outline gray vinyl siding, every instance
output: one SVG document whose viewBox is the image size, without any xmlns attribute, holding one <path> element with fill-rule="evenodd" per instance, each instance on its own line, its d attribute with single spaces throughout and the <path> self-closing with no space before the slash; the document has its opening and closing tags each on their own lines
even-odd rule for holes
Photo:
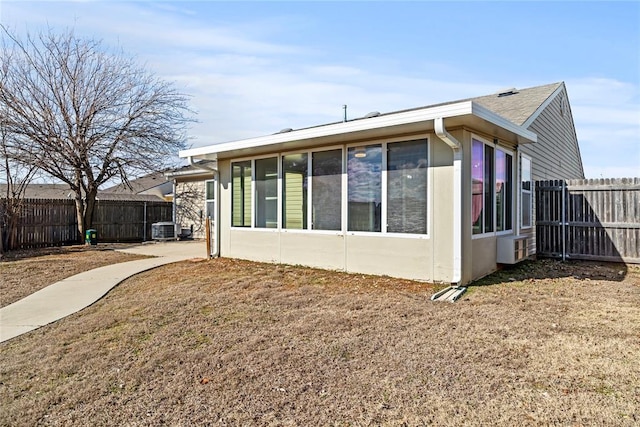
<svg viewBox="0 0 640 427">
<path fill-rule="evenodd" d="M 538 116 L 527 129 L 537 133 L 538 139 L 536 143 L 521 146 L 520 151 L 532 158 L 532 174 L 534 180 L 563 179 L 584 179 L 584 173 L 570 107 L 566 93 L 563 89 L 555 98 Z M 566 112 L 562 114 L 562 99 L 566 101 Z"/>
<path fill-rule="evenodd" d="M 538 137 L 537 143 L 520 146 L 519 151 L 532 159 L 532 181 L 555 179 L 584 179 L 584 172 L 573 120 L 571 111 L 566 91 L 562 90 L 546 107 L 531 124 L 527 129 L 536 133 Z M 535 190 L 532 185 L 532 217 L 533 227 L 529 229 L 524 229 L 521 234 L 531 236 L 528 247 L 529 253 L 534 254 L 536 250 L 536 242 L 535 238 L 536 230 L 535 223 L 536 213 Z M 562 112 L 562 102 L 566 102 L 564 116 Z"/>
</svg>

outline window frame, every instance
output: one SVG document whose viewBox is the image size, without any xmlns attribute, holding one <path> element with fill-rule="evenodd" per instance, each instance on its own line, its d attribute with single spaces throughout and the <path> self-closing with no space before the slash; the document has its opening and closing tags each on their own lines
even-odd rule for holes
<svg viewBox="0 0 640 427">
<path fill-rule="evenodd" d="M 214 221 L 217 221 L 216 214 L 217 205 L 216 207 L 217 200 L 216 199 L 217 194 L 216 181 L 215 179 L 209 179 L 205 181 L 205 200 L 204 207 L 205 217 L 213 218 Z M 208 188 L 210 184 L 213 188 L 212 187 L 213 194 L 213 198 L 209 198 Z M 209 215 L 209 203 L 213 203 L 213 215 Z"/>
<path fill-rule="evenodd" d="M 359 235 L 363 234 L 378 235 L 382 234 L 386 228 L 386 216 L 384 212 L 387 201 L 386 200 L 385 193 L 387 188 L 386 183 L 386 173 L 387 161 L 386 157 L 387 149 L 387 141 L 374 140 L 364 142 L 347 144 L 344 151 L 344 159 L 343 163 L 344 169 L 344 174 L 347 182 L 345 198 L 347 205 L 345 230 L 349 235 Z M 379 145 L 381 158 L 380 167 L 380 211 L 380 231 L 349 230 L 349 175 L 349 153 L 350 149 L 356 149 L 359 147 L 373 147 Z"/>
<path fill-rule="evenodd" d="M 383 218 L 383 232 L 394 237 L 413 237 L 418 236 L 422 238 L 428 238 L 430 231 L 429 221 L 431 217 L 431 199 L 433 191 L 430 191 L 430 180 L 429 176 L 431 167 L 431 161 L 432 157 L 430 140 L 428 136 L 421 137 L 404 137 L 386 141 L 383 150 L 384 165 L 383 172 Z M 425 169 L 426 173 L 425 189 L 426 193 L 425 198 L 425 233 L 416 233 L 394 232 L 388 231 L 388 215 L 389 211 L 388 198 L 388 187 L 389 179 L 388 174 L 389 170 L 388 168 L 389 152 L 388 145 L 397 143 L 418 141 L 425 140 L 426 146 L 427 165 Z"/>
<path fill-rule="evenodd" d="M 483 185 L 482 197 L 483 203 L 482 207 L 483 217 L 481 223 L 483 231 L 474 235 L 473 230 L 473 222 L 470 222 L 472 239 L 476 239 L 497 236 L 514 234 L 516 228 L 514 215 L 518 215 L 519 209 L 518 201 L 514 197 L 514 180 L 517 176 L 515 173 L 514 161 L 515 155 L 513 151 L 494 142 L 489 142 L 486 138 L 473 134 L 471 136 L 471 149 L 472 151 L 469 164 L 472 166 L 473 156 L 473 140 L 477 141 L 483 144 L 482 161 L 483 161 Z M 497 152 L 499 151 L 510 156 L 512 165 L 511 176 L 511 228 L 499 231 L 497 229 L 497 194 L 496 190 L 497 176 Z M 491 199 L 492 207 L 491 211 L 492 221 L 492 230 L 487 231 L 483 230 L 486 223 L 485 210 L 485 203 L 486 199 L 485 192 L 486 184 L 484 180 L 486 176 L 485 166 L 486 156 L 485 146 L 491 147 L 493 151 L 491 176 L 493 181 L 488 185 L 491 189 Z M 470 206 L 472 212 L 473 202 L 473 178 L 471 175 L 471 193 Z"/>
<path fill-rule="evenodd" d="M 498 224 L 497 221 L 497 192 L 494 193 L 494 212 L 495 222 L 494 227 L 496 235 L 507 235 L 515 233 L 516 225 L 514 216 L 517 215 L 517 201 L 514 192 L 515 187 L 514 183 L 516 176 L 515 160 L 515 153 L 512 151 L 500 146 L 496 146 L 494 154 L 496 158 L 494 161 L 494 167 L 497 171 L 497 156 L 496 154 L 498 150 L 510 156 L 511 156 L 511 207 L 512 205 L 511 214 L 511 228 L 499 231 L 497 229 Z M 494 192 L 497 181 L 497 172 L 494 172 Z M 506 225 L 506 215 L 503 219 Z"/>
<path fill-rule="evenodd" d="M 430 227 L 432 192 L 430 186 L 430 171 L 432 163 L 431 138 L 429 134 L 418 134 L 416 135 L 409 135 L 380 139 L 374 139 L 346 144 L 344 151 L 344 163 L 345 187 L 344 191 L 348 191 L 347 185 L 348 181 L 347 172 L 347 153 L 349 148 L 355 147 L 375 145 L 381 145 L 382 149 L 381 204 L 381 231 L 348 231 L 345 224 L 345 234 L 355 236 L 383 236 L 416 239 L 430 239 Z M 425 200 L 426 206 L 426 233 L 412 233 L 388 232 L 388 145 L 393 143 L 413 141 L 416 140 L 425 140 L 427 147 L 427 167 L 426 196 Z M 348 192 L 346 197 L 342 197 L 346 209 L 348 202 Z M 345 210 L 343 221 L 348 221 L 348 210 Z"/>
<path fill-rule="evenodd" d="M 253 229 L 254 221 L 255 221 L 254 214 L 255 207 L 254 204 L 254 194 L 255 190 L 254 175 L 255 171 L 254 158 L 249 158 L 245 157 L 230 160 L 230 168 L 229 173 L 230 179 L 231 195 L 230 193 L 231 203 L 229 208 L 230 212 L 230 217 L 231 229 L 244 230 Z M 243 163 L 245 162 L 249 162 L 251 167 L 250 190 L 249 194 L 251 198 L 250 203 L 250 217 L 248 225 L 234 225 L 234 210 L 234 197 L 233 166 L 237 163 Z"/>
<path fill-rule="evenodd" d="M 290 232 L 293 231 L 308 231 L 311 221 L 311 209 L 308 207 L 311 203 L 311 177 L 310 173 L 312 165 L 311 151 L 305 150 L 299 150 L 301 151 L 284 152 L 279 154 L 279 159 L 281 179 L 281 185 L 279 186 L 280 196 L 279 204 L 281 205 L 280 227 L 282 231 Z M 284 158 L 288 156 L 293 156 L 296 155 L 307 155 L 307 163 L 306 178 L 307 182 L 306 195 L 306 201 L 307 205 L 304 213 L 303 224 L 303 228 L 287 228 L 285 222 L 285 214 L 286 192 L 285 183 L 286 181 L 284 163 Z"/>
<path fill-rule="evenodd" d="M 231 192 L 232 199 L 231 208 L 231 230 L 244 230 L 275 231 L 291 233 L 311 233 L 341 235 L 360 235 L 426 239 L 430 238 L 430 221 L 432 210 L 432 192 L 430 186 L 430 176 L 432 164 L 432 150 L 430 134 L 416 134 L 389 138 L 382 138 L 314 148 L 286 151 L 257 156 L 233 158 L 229 160 L 231 184 L 233 186 L 233 164 L 250 161 L 251 169 L 251 221 L 249 226 L 233 226 L 233 187 Z M 388 232 L 388 145 L 393 143 L 414 141 L 423 139 L 426 144 L 427 161 L 426 172 L 425 198 L 426 208 L 425 228 L 427 233 L 414 233 Z M 381 145 L 381 231 L 348 231 L 348 167 L 347 163 L 349 148 L 370 145 Z M 340 215 L 341 225 L 339 230 L 313 229 L 313 153 L 341 150 L 341 211 Z M 283 157 L 296 154 L 307 154 L 307 209 L 306 214 L 307 228 L 283 228 L 284 214 L 284 178 Z M 277 157 L 278 177 L 277 191 L 278 197 L 277 204 L 278 214 L 277 227 L 273 228 L 256 227 L 256 160 Z"/>
<path fill-rule="evenodd" d="M 309 164 L 308 169 L 310 172 L 309 176 L 308 203 L 307 207 L 308 213 L 308 228 L 303 230 L 286 230 L 288 231 L 307 232 L 342 235 L 346 229 L 346 206 L 345 202 L 346 186 L 346 147 L 341 143 L 340 145 L 335 145 L 303 151 L 298 151 L 295 153 L 307 152 Z M 341 193 L 340 208 L 340 229 L 335 230 L 321 229 L 313 228 L 313 176 L 313 153 L 325 152 L 335 150 L 340 150 L 341 154 L 341 172 L 340 189 Z M 281 155 L 286 155 L 290 153 L 281 153 Z"/>
<path fill-rule="evenodd" d="M 281 228 L 281 188 L 282 184 L 281 179 L 281 155 L 278 153 L 274 154 L 256 157 L 252 158 L 252 223 L 251 228 L 261 230 L 277 230 Z M 276 210 L 276 220 L 275 227 L 259 226 L 257 224 L 259 219 L 258 216 L 258 198 L 257 171 L 256 162 L 262 160 L 267 160 L 270 159 L 275 159 L 276 167 L 276 198 L 275 202 Z"/>
<path fill-rule="evenodd" d="M 530 230 L 533 228 L 534 220 L 533 216 L 534 198 L 533 162 L 531 156 L 527 155 L 523 153 L 519 153 L 518 172 L 518 194 L 519 198 L 518 205 L 518 223 L 521 230 Z M 529 163 L 529 177 L 530 187 L 528 191 L 523 188 L 523 178 L 522 174 L 523 170 L 523 159 L 526 159 Z M 529 224 L 524 226 L 523 219 L 524 209 L 523 204 L 524 194 L 529 194 L 530 201 L 529 208 Z"/>
</svg>

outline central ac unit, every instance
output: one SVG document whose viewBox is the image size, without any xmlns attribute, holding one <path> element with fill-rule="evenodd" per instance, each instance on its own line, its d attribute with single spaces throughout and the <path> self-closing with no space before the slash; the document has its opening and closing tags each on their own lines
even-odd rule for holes
<svg viewBox="0 0 640 427">
<path fill-rule="evenodd" d="M 152 240 L 176 240 L 176 224 L 172 222 L 160 222 L 152 224 Z"/>
</svg>

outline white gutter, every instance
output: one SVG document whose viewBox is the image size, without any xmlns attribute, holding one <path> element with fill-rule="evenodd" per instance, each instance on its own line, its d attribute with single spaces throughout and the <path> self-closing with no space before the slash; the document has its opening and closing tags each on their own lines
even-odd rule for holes
<svg viewBox="0 0 640 427">
<path fill-rule="evenodd" d="M 315 140 L 335 136 L 368 131 L 396 126 L 409 125 L 434 120 L 439 117 L 453 118 L 467 116 L 475 116 L 514 134 L 520 143 L 536 142 L 536 134 L 512 123 L 486 108 L 472 101 L 465 101 L 455 103 L 385 114 L 375 117 L 336 123 L 258 137 L 242 140 L 222 143 L 179 151 L 179 157 L 183 158 L 194 157 L 201 158 L 222 153 L 259 148 L 271 145 L 283 145 L 294 142 Z"/>
<path fill-rule="evenodd" d="M 219 173 L 218 169 L 212 167 L 205 164 L 195 162 L 192 156 L 188 156 L 188 163 L 192 166 L 210 171 L 212 171 L 215 184 L 214 187 L 215 214 L 214 225 L 214 235 L 215 235 L 213 251 L 212 253 L 208 254 L 209 257 L 214 258 L 219 256 L 220 250 L 219 236 L 220 230 L 219 221 L 220 223 L 220 212 L 219 189 Z M 208 235 L 207 238 L 211 238 Z"/>
<path fill-rule="evenodd" d="M 453 284 L 458 285 L 462 279 L 462 202 L 461 198 L 462 194 L 462 165 L 463 153 L 461 143 L 448 133 L 444 125 L 444 121 L 443 117 L 438 117 L 434 119 L 434 129 L 437 136 L 452 148 L 454 157 L 453 160 L 453 252 L 453 276 L 451 280 Z"/>
</svg>

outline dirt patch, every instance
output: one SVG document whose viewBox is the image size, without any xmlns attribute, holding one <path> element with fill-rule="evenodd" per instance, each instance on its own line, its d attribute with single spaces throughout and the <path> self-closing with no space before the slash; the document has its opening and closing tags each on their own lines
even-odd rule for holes
<svg viewBox="0 0 640 427">
<path fill-rule="evenodd" d="M 113 250 L 130 246 L 118 244 L 104 244 L 106 245 L 89 246 L 79 245 L 75 246 L 57 247 L 18 251 L 13 251 L 5 254 L 0 262 L 0 308 L 9 305 L 43 288 L 60 280 L 91 269 L 122 262 L 145 258 L 144 256 L 123 253 Z"/>
<path fill-rule="evenodd" d="M 640 269 L 631 266 L 619 277 L 620 265 L 544 261 L 525 264 L 484 279 L 455 304 L 430 302 L 433 286 L 411 281 L 224 259 L 168 265 L 127 280 L 104 299 L 80 313 L 3 344 L 0 353 L 0 425 L 85 425 L 88 419 L 95 425 L 456 425 L 636 425 L 640 420 Z"/>
</svg>

